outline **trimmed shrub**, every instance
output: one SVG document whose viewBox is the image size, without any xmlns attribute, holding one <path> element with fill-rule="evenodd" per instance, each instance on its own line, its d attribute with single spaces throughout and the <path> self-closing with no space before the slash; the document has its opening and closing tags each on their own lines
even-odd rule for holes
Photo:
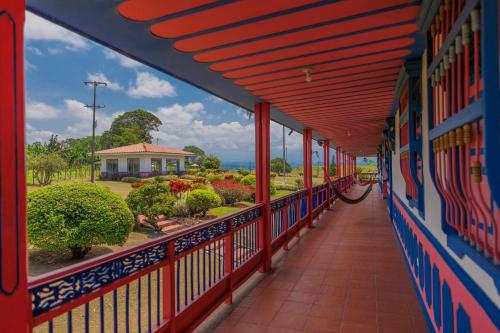
<svg viewBox="0 0 500 333">
<path fill-rule="evenodd" d="M 195 180 L 197 177 L 194 175 L 189 174 L 185 174 L 181 176 L 180 179 L 189 180 Z"/>
<path fill-rule="evenodd" d="M 256 183 L 256 176 L 254 175 L 250 175 L 250 174 L 245 176 L 241 179 L 241 183 L 245 185 L 250 186 L 254 189 L 255 189 Z"/>
<path fill-rule="evenodd" d="M 232 174 L 224 174 L 224 179 L 234 179 L 234 175 Z"/>
<path fill-rule="evenodd" d="M 144 185 L 146 183 L 142 182 L 135 182 L 131 184 L 131 187 L 134 188 L 138 188 Z"/>
<path fill-rule="evenodd" d="M 206 184 L 200 183 L 194 183 L 192 184 L 192 188 L 193 190 L 200 189 L 204 189 L 204 190 L 208 188 Z"/>
<path fill-rule="evenodd" d="M 209 174 L 207 178 L 210 183 L 212 183 L 216 181 L 223 180 L 224 178 L 224 176 L 220 174 Z"/>
<path fill-rule="evenodd" d="M 241 183 L 250 187 L 255 190 L 256 184 L 256 176 L 254 175 L 246 175 L 248 176 L 244 176 L 241 180 Z M 276 193 L 276 186 L 274 182 L 272 181 L 270 181 L 270 194 L 273 195 Z"/>
<path fill-rule="evenodd" d="M 136 216 L 143 215 L 146 217 L 146 221 L 158 232 L 160 229 L 157 224 L 158 218 L 161 214 L 167 218 L 172 216 L 176 199 L 169 193 L 169 187 L 165 184 L 157 184 L 146 184 L 138 188 L 132 190 L 127 196 L 126 201 L 131 210 Z"/>
<path fill-rule="evenodd" d="M 194 179 L 193 182 L 196 183 L 206 184 L 208 180 L 206 179 L 208 178 L 202 177 L 198 177 Z"/>
<path fill-rule="evenodd" d="M 282 185 L 284 184 L 278 184 L 280 185 L 276 185 L 276 189 L 279 190 L 295 191 L 297 188 L 297 186 L 296 185 L 288 184 Z"/>
<path fill-rule="evenodd" d="M 238 171 L 242 176 L 246 176 L 250 174 L 250 171 L 245 169 L 242 169 Z"/>
<path fill-rule="evenodd" d="M 116 194 L 103 187 L 89 183 L 65 183 L 50 186 L 28 193 L 27 209 L 28 229 L 29 242 L 36 247 L 49 250 L 58 251 L 68 247 L 71 251 L 74 259 L 83 258 L 90 250 L 92 246 L 101 244 L 114 245 L 122 245 L 127 239 L 134 226 L 134 217 L 124 201 Z"/>
<path fill-rule="evenodd" d="M 199 213 L 203 216 L 205 216 L 207 211 L 212 208 L 219 207 L 222 203 L 222 201 L 218 194 L 212 191 L 208 190 L 204 190 L 198 189 L 200 190 L 194 190 L 189 193 L 186 200 L 187 207 L 192 214 Z"/>
<path fill-rule="evenodd" d="M 177 180 L 179 177 L 176 175 L 162 175 L 164 176 L 160 176 L 156 177 L 158 178 L 162 181 L 170 181 Z"/>
<path fill-rule="evenodd" d="M 242 182 L 241 181 L 243 177 L 242 175 L 236 175 L 233 177 L 233 181 L 234 180 L 238 182 Z"/>
<path fill-rule="evenodd" d="M 295 179 L 296 187 L 297 189 L 301 189 L 305 186 L 304 185 L 303 179 L 299 178 L 297 179 Z"/>
<path fill-rule="evenodd" d="M 135 177 L 124 177 L 120 179 L 122 180 L 120 181 L 128 183 L 141 182 L 142 180 L 141 178 Z"/>
<path fill-rule="evenodd" d="M 254 191 L 251 187 L 235 181 L 233 180 L 219 180 L 213 182 L 212 185 L 215 191 L 223 200 L 225 204 L 232 205 L 239 201 L 246 200 L 251 200 Z"/>
</svg>

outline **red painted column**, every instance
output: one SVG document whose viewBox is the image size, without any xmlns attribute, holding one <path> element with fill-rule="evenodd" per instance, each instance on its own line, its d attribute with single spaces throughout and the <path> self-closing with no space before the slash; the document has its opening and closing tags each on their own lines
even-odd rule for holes
<svg viewBox="0 0 500 333">
<path fill-rule="evenodd" d="M 256 188 L 255 193 L 256 203 L 263 203 L 262 223 L 260 224 L 259 233 L 260 248 L 263 249 L 262 271 L 266 272 L 271 269 L 271 260 L 272 252 L 271 245 L 270 188 L 270 107 L 269 103 L 259 103 L 255 105 L 255 122 L 256 164 Z"/>
<path fill-rule="evenodd" d="M 330 144 L 329 140 L 325 140 L 323 143 L 323 165 L 324 177 L 324 181 L 327 185 L 327 192 L 326 190 L 327 196 L 326 195 L 327 202 L 327 207 L 329 207 L 330 199 Z"/>
<path fill-rule="evenodd" d="M 26 205 L 25 144 L 24 112 L 23 29 L 25 17 L 25 4 L 24 0 L 0 1 L 0 79 L 2 83 L 0 87 L 0 198 L 0 316 L 0 332 L 28 332 L 31 308 L 31 301 L 27 289 L 27 268 Z"/>
<path fill-rule="evenodd" d="M 304 170 L 303 174 L 304 180 L 304 187 L 308 192 L 307 201 L 308 205 L 307 214 L 307 223 L 310 228 L 312 225 L 312 130 L 308 128 L 303 130 L 303 138 Z"/>
</svg>

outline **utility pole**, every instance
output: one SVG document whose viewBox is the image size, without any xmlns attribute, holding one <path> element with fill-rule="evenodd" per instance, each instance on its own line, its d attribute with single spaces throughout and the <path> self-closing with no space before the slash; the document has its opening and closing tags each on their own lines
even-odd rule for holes
<svg viewBox="0 0 500 333">
<path fill-rule="evenodd" d="M 95 144 L 96 114 L 96 109 L 100 109 L 106 107 L 103 105 L 96 105 L 96 91 L 98 86 L 102 85 L 107 86 L 106 82 L 92 81 L 86 81 L 83 83 L 87 86 L 93 86 L 93 105 L 85 105 L 86 108 L 92 108 L 93 112 L 92 121 L 92 132 L 91 155 L 91 182 L 94 183 L 95 181 Z"/>
</svg>

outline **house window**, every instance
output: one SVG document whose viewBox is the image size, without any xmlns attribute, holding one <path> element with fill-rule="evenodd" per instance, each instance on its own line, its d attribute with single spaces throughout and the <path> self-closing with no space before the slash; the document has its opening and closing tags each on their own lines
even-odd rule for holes
<svg viewBox="0 0 500 333">
<path fill-rule="evenodd" d="M 127 170 L 129 175 L 139 175 L 140 169 L 140 159 L 138 158 L 131 158 L 127 159 Z"/>
<path fill-rule="evenodd" d="M 151 161 L 151 172 L 156 175 L 161 174 L 162 170 L 162 162 L 161 158 L 152 158 Z"/>
<path fill-rule="evenodd" d="M 118 160 L 116 159 L 107 159 L 106 162 L 106 171 L 108 174 L 109 175 L 114 175 L 118 173 Z"/>
<path fill-rule="evenodd" d="M 179 171 L 179 160 L 175 159 L 167 159 L 166 162 L 166 168 L 167 172 L 172 173 L 178 173 Z"/>
</svg>

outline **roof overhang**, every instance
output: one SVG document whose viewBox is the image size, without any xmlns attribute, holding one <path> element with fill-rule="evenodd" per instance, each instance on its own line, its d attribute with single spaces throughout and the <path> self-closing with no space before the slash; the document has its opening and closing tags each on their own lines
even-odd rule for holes
<svg viewBox="0 0 500 333">
<path fill-rule="evenodd" d="M 329 139 L 334 143 L 357 155 L 369 155 L 375 153 L 386 118 L 390 113 L 398 71 L 405 59 L 419 56 L 423 48 L 423 38 L 416 26 L 420 1 L 402 0 L 380 0 L 316 1 L 312 0 L 227 1 L 201 0 L 184 1 L 56 0 L 27 0 L 29 10 L 47 19 L 138 61 L 175 77 L 248 110 L 253 112 L 254 104 L 263 101 L 271 102 L 271 119 L 301 133 L 305 127 L 313 128 L 313 138 L 317 140 Z M 304 69 L 311 69 L 313 81 L 306 83 Z"/>
</svg>

